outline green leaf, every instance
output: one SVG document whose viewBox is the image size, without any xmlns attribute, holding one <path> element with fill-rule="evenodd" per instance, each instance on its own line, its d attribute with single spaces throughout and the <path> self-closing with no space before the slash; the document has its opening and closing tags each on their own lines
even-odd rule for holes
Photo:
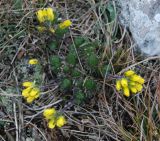
<svg viewBox="0 0 160 141">
<path fill-rule="evenodd" d="M 70 70 L 70 69 L 66 64 L 63 68 L 64 73 L 68 73 Z"/>
<path fill-rule="evenodd" d="M 74 77 L 80 77 L 81 73 L 77 70 L 73 70 L 72 75 Z"/>
<path fill-rule="evenodd" d="M 61 65 L 61 62 L 59 57 L 57 56 L 52 56 L 50 59 L 52 69 L 56 72 L 60 69 Z"/>
<path fill-rule="evenodd" d="M 80 91 L 78 91 L 78 92 L 74 94 L 74 97 L 75 103 L 79 105 L 80 104 L 84 102 L 85 98 L 85 94 Z"/>
<path fill-rule="evenodd" d="M 57 28 L 55 32 L 55 35 L 58 37 L 63 37 L 64 34 L 68 32 L 68 28 L 61 30 L 63 29 Z"/>
<path fill-rule="evenodd" d="M 81 80 L 81 77 L 80 79 L 76 79 L 75 83 L 74 83 L 76 87 L 81 88 L 79 89 L 83 89 L 83 80 Z"/>
<path fill-rule="evenodd" d="M 72 84 L 72 81 L 68 79 L 64 79 L 61 84 L 61 89 L 63 90 L 71 88 Z"/>
<path fill-rule="evenodd" d="M 113 22 L 111 21 L 115 20 L 116 12 L 112 3 L 110 1 L 107 6 L 107 10 L 109 13 L 108 17 L 109 16 L 108 20 L 109 18 L 109 22 Z"/>
<path fill-rule="evenodd" d="M 77 61 L 77 57 L 76 54 L 75 54 L 71 52 L 67 55 L 66 61 L 70 64 L 74 66 L 75 65 Z"/>
<path fill-rule="evenodd" d="M 49 47 L 52 51 L 56 49 L 58 46 L 58 42 L 56 41 L 52 41 L 51 43 L 50 41 Z"/>
<path fill-rule="evenodd" d="M 86 89 L 90 90 L 94 90 L 96 88 L 96 84 L 94 80 L 89 79 L 85 81 L 84 86 Z"/>
<path fill-rule="evenodd" d="M 92 46 L 88 46 L 84 48 L 84 51 L 85 55 L 89 56 L 94 53 L 95 48 Z"/>
<path fill-rule="evenodd" d="M 88 65 L 92 68 L 94 68 L 98 66 L 98 63 L 99 61 L 96 55 L 97 54 L 93 54 L 93 52 L 87 59 Z"/>
<path fill-rule="evenodd" d="M 77 47 L 78 47 L 84 43 L 85 42 L 84 38 L 80 37 L 76 37 L 74 40 L 74 42 L 76 46 Z"/>
</svg>

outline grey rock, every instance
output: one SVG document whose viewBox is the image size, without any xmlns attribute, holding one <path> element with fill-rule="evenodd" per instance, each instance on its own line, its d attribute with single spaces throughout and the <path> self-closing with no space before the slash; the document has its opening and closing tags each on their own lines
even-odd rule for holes
<svg viewBox="0 0 160 141">
<path fill-rule="evenodd" d="M 123 25 L 129 28 L 135 41 L 136 42 L 138 47 L 140 48 L 142 52 L 150 56 L 159 55 L 160 55 L 160 0 L 118 0 L 119 3 L 121 8 L 120 20 Z"/>
</svg>

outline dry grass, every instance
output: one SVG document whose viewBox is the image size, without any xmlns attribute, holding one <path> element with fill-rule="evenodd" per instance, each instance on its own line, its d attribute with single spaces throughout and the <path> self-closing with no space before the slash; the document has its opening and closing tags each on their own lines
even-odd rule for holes
<svg viewBox="0 0 160 141">
<path fill-rule="evenodd" d="M 84 106 L 77 106 L 69 101 L 64 104 L 61 98 L 61 94 L 58 90 L 58 86 L 55 80 L 53 80 L 44 72 L 42 88 L 47 89 L 39 100 L 35 104 L 29 105 L 24 102 L 21 95 L 21 83 L 31 75 L 27 73 L 28 68 L 27 63 L 28 57 L 36 55 L 43 63 L 44 67 L 48 62 L 48 58 L 46 50 L 41 48 L 45 43 L 48 37 L 45 35 L 43 36 L 34 30 L 33 25 L 36 25 L 35 17 L 34 13 L 39 6 L 37 0 L 25 0 L 19 5 L 15 4 L 16 0 L 7 1 L 5 0 L 1 0 L 0 3 L 0 102 L 0 140 L 13 141 L 24 141 L 28 139 L 38 141 L 57 141 L 67 140 L 74 141 L 90 141 L 94 140 L 109 141 L 158 141 L 160 137 L 160 94 L 159 57 L 153 57 L 145 58 L 138 53 L 134 51 L 135 46 L 128 32 L 119 25 L 117 15 L 116 16 L 115 20 L 109 23 L 107 18 L 106 9 L 109 0 L 68 0 L 56 1 L 48 3 L 46 0 L 46 6 L 50 6 L 59 11 L 64 19 L 71 19 L 73 22 L 70 32 L 65 38 L 72 38 L 79 35 L 82 36 L 86 36 L 94 41 L 97 40 L 103 42 L 104 50 L 103 54 L 104 58 L 107 57 L 112 69 L 112 74 L 108 75 L 106 74 L 104 79 L 99 80 L 102 86 L 102 88 L 91 101 L 88 101 Z M 145 78 L 146 82 L 143 91 L 139 94 L 135 95 L 130 98 L 126 98 L 115 90 L 115 80 L 118 75 L 122 75 L 124 71 L 130 68 L 136 70 L 136 72 Z M 52 106 L 58 107 L 63 110 L 68 120 L 68 124 L 62 128 L 51 130 L 47 128 L 47 124 L 42 115 L 43 109 Z M 114 8 L 116 14 L 117 12 L 116 3 L 112 1 Z M 113 35 L 118 31 L 118 38 L 113 39 Z M 21 0 L 17 0 L 17 2 L 21 2 Z M 83 68 L 83 62 L 81 62 L 82 66 Z"/>
</svg>

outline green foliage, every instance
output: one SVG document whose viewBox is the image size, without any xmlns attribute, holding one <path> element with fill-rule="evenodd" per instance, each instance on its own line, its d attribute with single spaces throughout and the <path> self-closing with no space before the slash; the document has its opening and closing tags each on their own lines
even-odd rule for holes
<svg viewBox="0 0 160 141">
<path fill-rule="evenodd" d="M 93 90 L 96 89 L 96 84 L 94 80 L 88 79 L 84 82 L 84 87 L 89 90 Z"/>
<path fill-rule="evenodd" d="M 74 41 L 76 47 L 78 47 L 84 43 L 85 42 L 84 38 L 78 36 L 78 37 L 75 38 Z"/>
<path fill-rule="evenodd" d="M 74 66 L 76 64 L 77 60 L 76 54 L 75 54 L 71 52 L 71 53 L 68 54 L 66 58 L 67 63 L 69 63 L 69 64 Z"/>
<path fill-rule="evenodd" d="M 72 77 L 80 77 L 81 73 L 77 70 L 73 70 L 72 73 Z"/>
<path fill-rule="evenodd" d="M 52 56 L 50 60 L 51 66 L 51 67 L 56 73 L 60 70 L 61 64 L 60 58 L 57 56 Z"/>
<path fill-rule="evenodd" d="M 66 90 L 70 89 L 72 85 L 72 81 L 71 80 L 66 78 L 66 79 L 63 80 L 61 84 L 61 88 L 62 90 Z"/>
<path fill-rule="evenodd" d="M 111 21 L 115 20 L 116 12 L 112 3 L 110 1 L 107 5 L 108 16 L 109 22 L 113 22 Z"/>
<path fill-rule="evenodd" d="M 57 49 L 58 45 L 58 42 L 56 41 L 52 41 L 51 43 L 50 41 L 49 48 L 49 49 L 53 51 L 53 50 Z"/>
<path fill-rule="evenodd" d="M 98 86 L 98 82 L 94 81 L 94 77 L 97 76 L 103 77 L 105 72 L 107 71 L 109 73 L 110 68 L 106 68 L 107 65 L 105 65 L 102 62 L 100 67 L 99 64 L 101 59 L 102 61 L 100 54 L 99 56 L 99 52 L 102 54 L 101 50 L 102 51 L 103 51 L 99 46 L 100 43 L 96 41 L 92 43 L 89 39 L 82 37 L 76 37 L 74 40 L 74 44 L 72 44 L 68 45 L 68 49 L 63 58 L 61 59 L 55 55 L 51 57 L 50 61 L 53 72 L 56 72 L 57 76 L 60 77 L 60 88 L 62 92 L 66 93 L 68 89 L 69 90 L 70 90 L 74 93 L 73 97 L 76 104 L 81 104 L 86 100 L 92 98 L 93 96 L 97 91 L 99 87 Z M 58 49 L 57 42 L 55 41 L 50 43 L 50 47 L 49 47 L 51 51 L 56 49 L 57 47 Z M 81 62 L 81 65 L 80 64 L 78 60 L 78 56 Z M 84 69 L 85 70 L 81 70 L 81 66 L 82 65 Z M 105 62 L 107 60 L 103 59 L 104 63 Z M 98 53 L 97 50 L 99 51 Z"/>
<path fill-rule="evenodd" d="M 75 103 L 78 104 L 78 105 L 83 103 L 85 99 L 85 94 L 83 92 L 79 91 L 75 93 L 74 96 Z"/>
<path fill-rule="evenodd" d="M 68 73 L 70 70 L 69 66 L 65 65 L 63 68 L 63 72 L 66 73 Z"/>
<path fill-rule="evenodd" d="M 43 77 L 41 74 L 42 74 L 42 66 L 39 64 L 36 65 L 31 67 L 35 67 L 34 70 L 35 68 L 33 79 L 34 77 L 33 81 L 34 80 L 39 84 L 41 84 Z"/>
<path fill-rule="evenodd" d="M 94 68 L 98 66 L 98 60 L 99 62 L 97 55 L 92 53 L 89 57 L 88 55 L 87 61 L 88 65 L 92 68 Z"/>
<path fill-rule="evenodd" d="M 62 30 L 63 29 L 57 28 L 55 32 L 55 35 L 58 37 L 62 38 L 64 34 L 68 32 L 68 29 L 67 28 Z"/>
</svg>

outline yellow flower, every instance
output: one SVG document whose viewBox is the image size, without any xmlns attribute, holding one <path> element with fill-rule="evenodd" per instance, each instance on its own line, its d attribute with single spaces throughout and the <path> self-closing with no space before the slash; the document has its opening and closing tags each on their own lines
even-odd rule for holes
<svg viewBox="0 0 160 141">
<path fill-rule="evenodd" d="M 139 75 L 139 79 L 138 83 L 143 84 L 144 84 L 145 80 L 140 76 Z"/>
<path fill-rule="evenodd" d="M 116 88 L 119 92 L 120 91 L 122 87 L 121 86 L 121 82 L 122 81 L 118 80 L 116 82 Z"/>
<path fill-rule="evenodd" d="M 128 87 L 128 80 L 126 78 L 122 78 L 121 81 L 122 88 L 123 87 Z"/>
<path fill-rule="evenodd" d="M 135 94 L 137 93 L 137 89 L 134 87 L 130 87 L 131 92 Z"/>
<path fill-rule="evenodd" d="M 38 98 L 37 95 L 39 96 L 40 90 L 39 89 L 35 87 L 36 88 L 33 88 L 30 92 L 30 96 L 36 98 L 34 97 Z"/>
<path fill-rule="evenodd" d="M 27 88 L 22 91 L 22 95 L 24 98 L 28 97 L 30 92 L 32 88 L 30 87 Z"/>
<path fill-rule="evenodd" d="M 129 70 L 127 71 L 123 74 L 127 77 L 129 77 L 133 75 L 134 74 L 136 73 L 132 70 Z"/>
<path fill-rule="evenodd" d="M 51 8 L 45 8 L 47 9 L 39 10 L 38 10 L 36 14 L 37 14 L 37 18 L 40 23 L 42 23 L 48 20 L 49 21 L 53 21 L 55 17 L 54 14 L 53 9 Z"/>
<path fill-rule="evenodd" d="M 72 22 L 69 20 L 65 20 L 64 22 L 59 24 L 59 28 L 61 29 L 65 29 L 69 27 L 70 25 L 71 27 Z"/>
<path fill-rule="evenodd" d="M 56 122 L 55 124 L 55 119 L 54 118 L 50 120 L 49 119 L 48 126 L 51 130 L 52 129 L 55 128 Z"/>
<path fill-rule="evenodd" d="M 30 59 L 28 63 L 31 65 L 33 65 L 38 64 L 38 60 L 36 59 Z"/>
<path fill-rule="evenodd" d="M 135 74 L 136 75 L 134 75 L 129 79 L 136 82 L 137 82 L 141 84 L 144 84 L 145 81 L 142 77 Z"/>
<path fill-rule="evenodd" d="M 46 11 L 48 20 L 51 21 L 55 20 L 54 19 L 54 16 L 53 9 L 51 8 L 47 8 Z"/>
<path fill-rule="evenodd" d="M 34 101 L 34 97 L 29 97 L 31 96 L 27 97 L 27 103 L 32 103 Z"/>
<path fill-rule="evenodd" d="M 131 96 L 130 95 L 130 93 L 129 88 L 125 87 L 126 88 L 123 88 L 124 95 L 127 97 Z"/>
<path fill-rule="evenodd" d="M 46 119 L 50 119 L 54 117 L 53 116 L 56 114 L 56 110 L 53 108 L 47 108 L 49 109 L 45 109 L 43 113 L 43 115 Z"/>
<path fill-rule="evenodd" d="M 59 116 L 56 122 L 56 124 L 58 127 L 62 127 L 63 125 L 67 123 L 65 118 L 63 117 L 65 116 Z"/>
<path fill-rule="evenodd" d="M 37 26 L 37 28 L 39 32 L 43 32 L 47 30 L 46 27 L 42 26 Z"/>
<path fill-rule="evenodd" d="M 55 30 L 52 28 L 50 28 L 49 31 L 53 33 L 55 33 Z"/>
<path fill-rule="evenodd" d="M 37 18 L 40 23 L 44 22 L 45 21 L 44 14 L 44 10 L 38 10 L 36 14 L 37 14 Z"/>
<path fill-rule="evenodd" d="M 137 84 L 136 86 L 135 84 L 135 88 L 136 88 L 138 92 L 142 91 L 143 87 L 141 84 Z"/>
<path fill-rule="evenodd" d="M 135 86 L 136 84 L 136 82 L 132 81 L 130 81 L 129 84 L 131 86 Z"/>
<path fill-rule="evenodd" d="M 25 81 L 27 82 L 23 82 L 22 86 L 23 84 L 23 87 L 31 87 L 35 84 L 33 82 Z"/>
</svg>

